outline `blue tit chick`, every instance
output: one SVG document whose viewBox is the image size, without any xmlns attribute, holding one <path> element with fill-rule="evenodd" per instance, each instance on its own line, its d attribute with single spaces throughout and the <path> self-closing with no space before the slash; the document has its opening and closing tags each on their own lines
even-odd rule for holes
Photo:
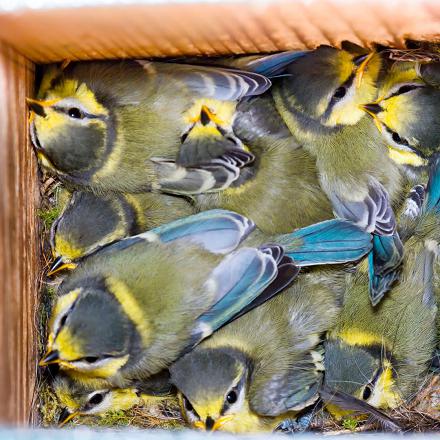
<svg viewBox="0 0 440 440">
<path fill-rule="evenodd" d="M 75 191 L 72 195 L 58 219 L 53 223 L 51 231 L 51 247 L 55 259 L 48 274 L 50 276 L 64 269 L 70 269 L 75 267 L 80 259 L 95 252 L 103 246 L 129 236 L 134 235 L 172 221 L 195 213 L 195 208 L 186 198 L 158 193 L 116 194 L 99 195 L 84 191 Z"/>
<path fill-rule="evenodd" d="M 325 382 L 330 387 L 361 399 L 373 406 L 384 409 L 394 408 L 412 399 L 426 380 L 426 376 L 437 341 L 436 321 L 437 311 L 435 292 L 434 270 L 438 247 L 439 229 L 438 209 L 440 197 L 440 160 L 432 165 L 428 192 L 419 216 L 412 217 L 413 223 L 410 229 L 404 235 L 410 237 L 404 242 L 405 254 L 401 280 L 390 292 L 377 309 L 371 308 L 362 292 L 366 290 L 367 275 L 360 269 L 348 287 L 343 307 L 335 327 L 329 332 L 325 345 Z M 328 410 L 338 418 L 348 413 L 337 406 L 329 405 Z M 411 223 L 406 221 L 406 228 L 410 227 Z"/>
<path fill-rule="evenodd" d="M 187 167 L 181 175 L 183 179 L 168 183 L 162 188 L 174 193 L 191 195 L 197 207 L 204 210 L 218 208 L 229 209 L 240 213 L 252 219 L 260 229 L 269 234 L 286 233 L 297 227 L 302 227 L 333 217 L 331 203 L 319 184 L 315 158 L 297 142 L 278 113 L 270 93 L 266 93 L 241 100 L 237 106 L 233 124 L 233 131 L 236 136 L 254 156 L 254 161 L 240 168 L 240 176 L 228 186 L 220 191 L 206 191 L 202 188 L 194 188 L 184 178 L 191 171 Z M 305 52 L 285 52 L 262 57 L 243 57 L 231 60 L 214 60 L 218 63 L 270 76 L 282 74 L 287 65 L 296 59 L 303 56 Z M 201 172 L 221 166 L 216 158 L 207 163 L 192 163 L 191 172 Z"/>
<path fill-rule="evenodd" d="M 255 157 L 255 162 L 241 169 L 239 178 L 226 189 L 221 191 L 192 195 L 195 205 L 200 209 L 220 208 L 233 210 L 253 219 L 259 228 L 268 234 L 283 233 L 321 221 L 332 218 L 333 214 L 331 203 L 319 184 L 315 159 L 298 144 L 277 112 L 271 94 L 265 94 L 243 102 L 238 105 L 233 127 L 236 134 L 250 149 Z"/>
<path fill-rule="evenodd" d="M 378 99 L 365 105 L 364 109 L 371 117 L 391 148 L 391 153 L 397 159 L 415 166 L 426 165 L 426 159 L 439 150 L 440 144 L 440 118 L 438 118 L 438 109 L 440 105 L 440 63 L 423 64 L 414 62 L 395 62 L 388 62 L 389 66 L 378 84 Z"/>
<path fill-rule="evenodd" d="M 253 160 L 253 156 L 230 139 L 231 129 L 236 104 L 242 98 L 262 93 L 270 87 L 270 80 L 261 75 L 229 69 L 143 61 L 126 60 L 122 61 L 99 61 L 72 63 L 55 73 L 52 69 L 47 72 L 37 99 L 28 99 L 31 112 L 31 136 L 41 164 L 55 173 L 59 178 L 73 186 L 101 191 L 142 192 L 161 185 L 161 179 L 173 181 L 178 177 L 159 161 L 153 162 L 155 156 L 189 164 L 193 159 L 184 153 L 188 143 L 199 143 L 210 148 L 188 148 L 194 153 L 205 155 L 207 161 L 214 156 L 230 164 L 229 168 L 219 167 L 204 173 L 191 173 L 190 179 L 196 180 L 196 185 L 208 188 L 212 182 L 211 173 L 219 169 L 226 186 L 238 176 L 238 167 Z M 159 174 L 156 168 L 166 170 Z"/>
<path fill-rule="evenodd" d="M 64 279 L 58 290 L 58 298 L 50 320 L 47 353 L 40 365 L 56 363 L 71 375 L 77 374 L 105 379 L 113 386 L 124 388 L 133 380 L 143 380 L 167 367 L 182 354 L 238 315 L 259 305 L 281 291 L 295 279 L 301 266 L 344 263 L 358 260 L 371 250 L 371 235 L 349 222 L 335 219 L 300 229 L 290 234 L 268 237 L 258 231 L 250 220 L 233 212 L 221 210 L 212 210 L 175 221 L 134 237 L 127 238 L 106 247 L 81 261 L 77 269 Z"/>
<path fill-rule="evenodd" d="M 386 143 L 376 129 L 371 119 L 366 117 L 361 105 L 365 99 L 374 100 L 377 93 L 376 82 L 382 66 L 380 54 L 373 52 L 365 56 L 326 46 L 321 46 L 292 62 L 286 69 L 287 75 L 271 88 L 277 109 L 293 135 L 307 152 L 315 157 L 321 186 L 331 202 L 335 213 L 340 217 L 352 220 L 374 234 L 374 247 L 370 257 L 370 287 L 369 292 L 372 303 L 376 305 L 397 279 L 403 254 L 403 249 L 396 227 L 392 204 L 401 201 L 405 176 L 398 164 L 388 157 Z"/>
<path fill-rule="evenodd" d="M 182 414 L 190 426 L 208 431 L 218 430 L 236 433 L 273 431 L 283 420 L 295 417 L 298 412 L 317 401 L 323 375 L 323 364 L 322 351 L 319 346 L 322 336 L 335 322 L 339 311 L 345 283 L 345 277 L 342 271 L 317 269 L 301 277 L 289 288 L 274 298 L 222 328 L 172 365 L 170 369 L 172 382 L 178 390 Z"/>
<path fill-rule="evenodd" d="M 63 426 L 74 418 L 84 416 L 102 416 L 110 412 L 122 411 L 130 409 L 135 406 L 141 405 L 158 403 L 172 396 L 172 387 L 169 381 L 169 375 L 167 371 L 151 377 L 148 381 L 133 383 L 125 389 L 109 387 L 107 382 L 99 379 L 89 379 L 84 381 L 79 378 L 75 378 L 61 372 L 55 376 L 52 385 L 62 410 L 58 420 L 59 427 Z"/>
</svg>

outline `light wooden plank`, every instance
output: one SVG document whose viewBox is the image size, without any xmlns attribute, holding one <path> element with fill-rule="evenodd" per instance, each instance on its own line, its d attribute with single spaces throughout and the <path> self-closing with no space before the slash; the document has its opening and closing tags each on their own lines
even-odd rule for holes
<svg viewBox="0 0 440 440">
<path fill-rule="evenodd" d="M 0 44 L 0 236 L 0 409 L 0 422 L 25 424 L 32 421 L 33 414 L 31 410 L 36 377 L 36 364 L 37 346 L 35 313 L 37 306 L 39 270 L 39 235 L 36 208 L 39 198 L 36 160 L 28 139 L 27 114 L 25 99 L 32 91 L 33 76 L 33 64 L 4 44 Z"/>
<path fill-rule="evenodd" d="M 155 57 L 185 55 L 218 55 L 236 53 L 250 53 L 309 48 L 324 43 L 338 45 L 344 38 L 360 43 L 373 41 L 401 46 L 405 37 L 433 39 L 440 37 L 440 2 L 436 0 L 359 0 L 355 1 L 337 0 L 204 0 L 168 2 L 140 0 L 131 4 L 123 4 L 113 1 L 81 0 L 81 7 L 73 7 L 75 1 L 18 0 L 18 10 L 0 10 L 0 37 L 34 62 L 48 62 L 66 59 L 119 58 L 130 57 Z M 15 3 L 8 0 L 0 0 L 6 6 Z"/>
</svg>

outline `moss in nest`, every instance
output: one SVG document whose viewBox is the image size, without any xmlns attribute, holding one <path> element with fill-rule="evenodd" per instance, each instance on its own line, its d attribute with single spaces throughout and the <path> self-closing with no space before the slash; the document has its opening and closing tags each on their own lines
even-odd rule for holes
<svg viewBox="0 0 440 440">
<path fill-rule="evenodd" d="M 126 426 L 150 429 L 156 428 L 165 429 L 180 429 L 184 427 L 184 422 L 180 415 L 178 404 L 176 398 L 168 398 L 154 404 L 150 403 L 143 406 L 136 406 L 129 410 L 125 411 L 116 411 L 110 412 L 102 416 L 83 416 L 73 419 L 69 426 L 109 427 L 124 427 Z"/>
<path fill-rule="evenodd" d="M 58 217 L 60 213 L 60 209 L 57 207 L 49 207 L 51 208 L 43 209 L 39 209 L 38 211 L 38 215 L 41 220 L 42 220 L 44 227 L 46 230 L 50 230 L 51 227 L 53 223 Z"/>
<path fill-rule="evenodd" d="M 39 398 L 39 404 L 38 404 L 41 420 L 41 426 L 45 427 L 49 427 L 57 424 L 57 422 L 60 412 L 60 408 L 56 396 L 48 382 L 45 381 L 40 384 L 38 396 Z"/>
<path fill-rule="evenodd" d="M 350 430 L 351 431 L 355 431 L 358 426 L 358 420 L 357 420 L 353 418 L 347 418 L 342 421 L 342 426 L 346 429 Z"/>
</svg>

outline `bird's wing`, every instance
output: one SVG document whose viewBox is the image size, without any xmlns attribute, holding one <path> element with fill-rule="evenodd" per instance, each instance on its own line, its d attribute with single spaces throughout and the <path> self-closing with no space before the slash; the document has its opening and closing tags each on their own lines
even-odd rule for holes
<svg viewBox="0 0 440 440">
<path fill-rule="evenodd" d="M 396 432 L 400 432 L 403 430 L 396 421 L 383 412 L 363 401 L 341 391 L 330 388 L 324 385 L 320 391 L 321 398 L 327 403 L 332 403 L 343 409 L 358 412 L 356 413 L 367 414 L 373 418 L 373 420 L 380 422 L 386 429 Z"/>
<path fill-rule="evenodd" d="M 221 135 L 219 131 L 216 136 L 212 134 L 197 136 L 189 136 L 181 145 L 176 159 L 176 163 L 184 167 L 196 167 L 210 164 L 214 160 L 228 156 L 240 158 L 247 158 L 244 162 L 249 163 L 254 160 L 253 154 L 245 150 L 241 141 L 232 133 Z"/>
<path fill-rule="evenodd" d="M 317 354 L 309 352 L 298 362 L 287 369 L 281 368 L 276 373 L 277 367 L 274 366 L 272 373 L 253 382 L 249 391 L 250 397 L 250 403 L 252 410 L 259 414 L 269 416 L 277 416 L 285 413 L 289 411 L 298 411 L 314 403 L 319 397 L 318 393 L 321 386 L 323 377 L 322 373 L 316 364 L 317 361 L 315 357 Z"/>
<path fill-rule="evenodd" d="M 377 305 L 395 282 L 399 279 L 400 273 L 399 268 L 403 258 L 403 246 L 397 232 L 391 236 L 373 235 L 373 251 L 368 255 L 369 269 L 369 292 L 371 301 L 373 306 Z"/>
<path fill-rule="evenodd" d="M 439 154 L 431 158 L 430 162 L 429 177 L 426 193 L 427 193 L 426 198 L 425 206 L 424 208 L 425 212 L 433 211 L 438 213 L 440 209 L 440 154 Z"/>
<path fill-rule="evenodd" d="M 220 67 L 183 64 L 151 62 L 145 61 L 139 61 L 147 70 L 150 64 L 157 68 L 158 73 L 163 72 L 170 73 L 175 81 L 181 81 L 187 89 L 192 91 L 194 94 L 204 98 L 211 98 L 223 101 L 236 101 L 248 96 L 258 95 L 263 93 L 271 87 L 271 81 L 264 76 L 257 73 Z"/>
<path fill-rule="evenodd" d="M 215 254 L 225 254 L 234 250 L 255 228 L 255 224 L 250 220 L 243 216 L 231 211 L 218 209 L 206 211 L 180 219 L 174 221 L 134 236 L 125 238 L 107 246 L 98 252 L 101 256 L 108 252 L 120 251 L 139 243 L 159 241 L 166 243 L 176 240 L 183 239 L 190 241 Z"/>
<path fill-rule="evenodd" d="M 243 310 L 250 311 L 249 305 L 263 292 L 266 300 L 277 293 L 294 279 L 298 273 L 297 269 L 290 271 L 291 278 L 286 280 L 287 270 L 282 272 L 282 280 L 274 286 L 274 291 L 269 293 L 264 291 L 271 283 L 276 282 L 278 274 L 278 265 L 287 263 L 283 258 L 283 249 L 276 245 L 267 245 L 257 248 L 244 247 L 227 256 L 211 273 L 205 284 L 205 289 L 214 289 L 214 302 L 210 310 L 203 314 L 197 319 L 195 328 L 193 332 L 193 343 L 195 344 L 225 324 L 229 322 Z M 259 305 L 258 300 L 254 305 Z"/>
<path fill-rule="evenodd" d="M 220 209 L 206 211 L 171 222 L 153 229 L 145 233 L 138 235 L 138 237 L 145 238 L 150 241 L 159 240 L 165 243 L 176 240 L 185 239 L 200 246 L 213 253 L 220 254 L 225 254 L 232 251 L 254 230 L 255 226 L 253 222 L 247 218 L 234 212 Z"/>
<path fill-rule="evenodd" d="M 270 283 L 268 287 L 265 288 L 263 292 L 237 314 L 234 315 L 226 324 L 231 322 L 237 319 L 256 307 L 258 307 L 282 291 L 289 286 L 299 273 L 300 269 L 292 260 L 291 258 L 285 255 L 281 254 L 278 264 L 278 273 L 276 279 Z"/>
<path fill-rule="evenodd" d="M 380 235 L 392 235 L 396 229 L 396 220 L 390 202 L 388 193 L 384 187 L 375 179 L 371 179 L 368 188 L 368 193 L 362 201 L 352 201 L 334 194 L 331 197 L 335 213 L 340 217 L 351 221 L 363 228 L 368 232 L 374 233 Z"/>
<path fill-rule="evenodd" d="M 286 254 L 292 258 L 297 265 L 302 266 L 307 266 L 323 264 L 333 264 L 357 261 L 369 252 L 372 247 L 372 235 L 350 221 L 338 219 L 333 219 L 302 228 L 291 234 L 286 234 L 275 239 L 277 243 L 283 244 Z"/>
<path fill-rule="evenodd" d="M 270 78 L 283 74 L 284 70 L 289 64 L 308 53 L 308 51 L 286 51 L 283 52 L 255 58 L 255 57 L 247 61 L 245 57 L 242 61 L 239 57 L 236 62 L 238 68 L 260 74 Z"/>
<path fill-rule="evenodd" d="M 167 193 L 183 195 L 193 195 L 224 190 L 230 186 L 240 175 L 240 169 L 247 164 L 253 161 L 254 157 L 253 155 L 243 150 L 231 150 L 219 157 L 196 167 L 185 167 L 178 165 L 175 161 L 161 158 L 153 158 L 157 179 L 157 189 L 163 192 Z"/>
</svg>

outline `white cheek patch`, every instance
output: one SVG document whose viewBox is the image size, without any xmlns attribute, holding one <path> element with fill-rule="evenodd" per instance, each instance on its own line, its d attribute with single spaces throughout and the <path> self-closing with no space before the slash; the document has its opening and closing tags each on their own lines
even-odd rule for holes
<svg viewBox="0 0 440 440">
<path fill-rule="evenodd" d="M 200 420 L 199 417 L 197 417 L 193 411 L 189 411 L 185 408 L 184 407 L 185 416 L 189 423 L 193 424 L 194 423 Z"/>
<path fill-rule="evenodd" d="M 246 388 L 244 384 L 241 388 L 239 393 L 237 397 L 237 401 L 228 407 L 226 411 L 225 410 L 225 415 L 229 414 L 233 414 L 239 412 L 243 408 L 245 401 Z M 226 395 L 225 397 L 225 402 L 226 400 Z M 227 391 L 230 392 L 231 390 Z"/>
<path fill-rule="evenodd" d="M 91 409 L 87 411 L 87 414 L 93 415 L 96 414 L 103 414 L 111 410 L 113 406 L 113 397 L 111 392 L 101 391 L 106 394 L 105 395 L 101 403 L 92 407 Z M 98 393 L 93 393 L 96 394 Z"/>
<path fill-rule="evenodd" d="M 96 361 L 97 362 L 90 363 L 83 360 L 70 362 L 72 366 L 73 366 L 77 369 L 83 371 L 91 371 L 99 369 L 105 367 L 115 359 L 113 358 L 107 358 L 109 359 L 104 359 Z"/>
<path fill-rule="evenodd" d="M 86 108 L 84 106 L 80 101 L 74 98 L 66 98 L 61 100 L 56 103 L 55 107 L 59 107 L 67 110 L 70 108 L 77 108 L 82 112 L 86 114 L 90 114 L 91 112 Z"/>
</svg>

